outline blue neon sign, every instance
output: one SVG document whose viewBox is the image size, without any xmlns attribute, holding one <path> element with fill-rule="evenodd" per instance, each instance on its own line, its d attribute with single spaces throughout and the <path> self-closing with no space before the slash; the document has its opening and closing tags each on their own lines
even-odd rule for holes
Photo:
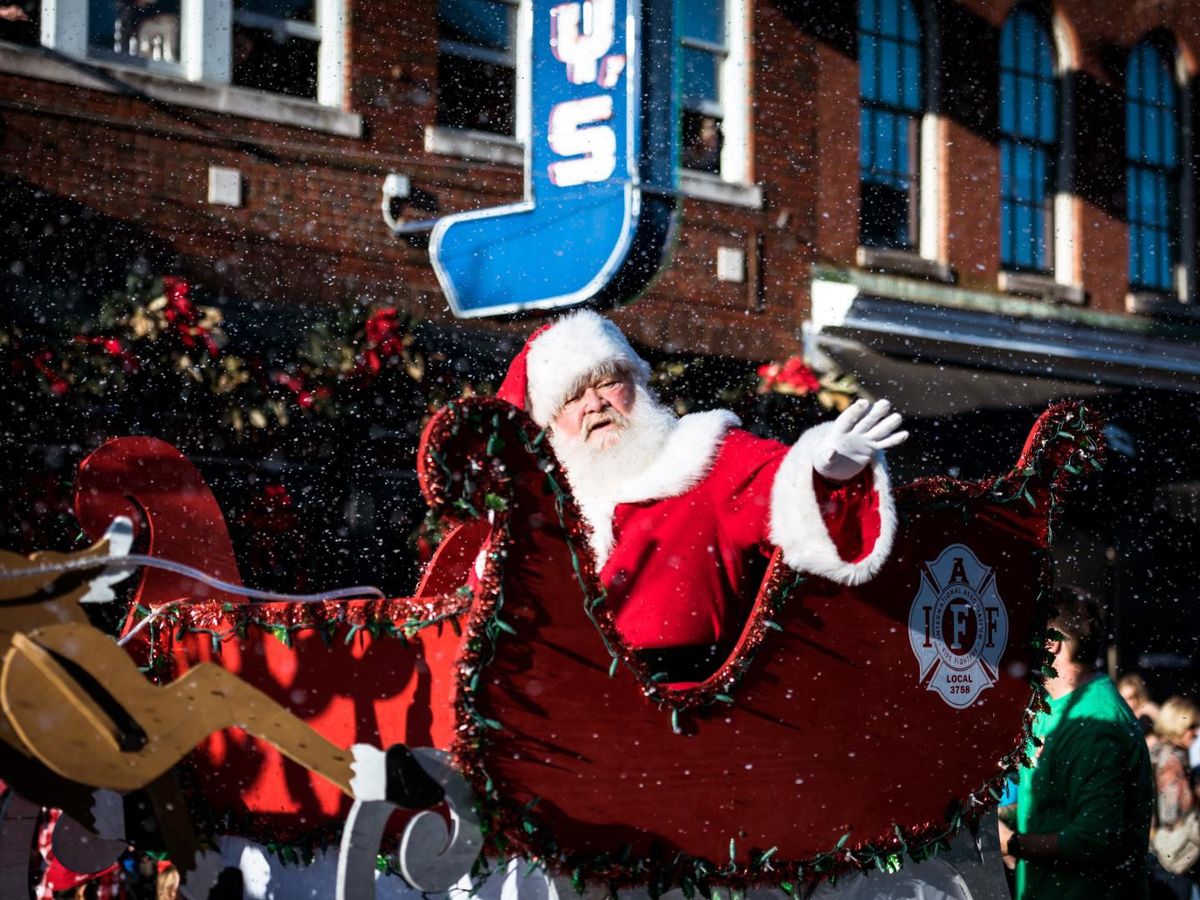
<svg viewBox="0 0 1200 900">
<path fill-rule="evenodd" d="M 525 141 L 525 198 L 521 203 L 446 216 L 434 227 L 430 242 L 431 263 L 456 316 L 475 317 L 585 304 L 610 305 L 635 297 L 663 263 L 674 223 L 677 138 L 674 93 L 674 0 L 532 0 L 521 14 L 530 54 L 529 76 L 518 102 L 529 103 L 529 132 Z"/>
</svg>

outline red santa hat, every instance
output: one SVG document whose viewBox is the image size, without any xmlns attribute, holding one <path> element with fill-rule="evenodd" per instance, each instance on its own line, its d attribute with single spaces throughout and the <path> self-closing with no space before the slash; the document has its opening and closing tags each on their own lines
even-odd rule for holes
<svg viewBox="0 0 1200 900">
<path fill-rule="evenodd" d="M 549 425 L 562 406 L 589 378 L 602 371 L 626 371 L 638 384 L 648 384 L 650 367 L 634 350 L 620 330 L 611 322 L 591 310 L 582 310 L 567 315 L 534 331 L 510 365 L 508 372 L 497 393 L 498 397 L 529 413 L 535 422 L 542 427 Z"/>
</svg>

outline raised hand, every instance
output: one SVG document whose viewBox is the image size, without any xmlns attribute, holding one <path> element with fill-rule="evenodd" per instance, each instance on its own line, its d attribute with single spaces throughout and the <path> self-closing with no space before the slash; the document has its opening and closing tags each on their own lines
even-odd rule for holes
<svg viewBox="0 0 1200 900">
<path fill-rule="evenodd" d="M 813 466 L 819 474 L 833 481 L 845 481 L 858 475 L 871 460 L 874 454 L 898 445 L 908 438 L 908 431 L 897 430 L 902 420 L 900 414 L 891 412 L 891 404 L 884 399 L 871 404 L 869 400 L 862 399 L 849 406 L 834 422 L 825 441 L 817 451 Z"/>
</svg>

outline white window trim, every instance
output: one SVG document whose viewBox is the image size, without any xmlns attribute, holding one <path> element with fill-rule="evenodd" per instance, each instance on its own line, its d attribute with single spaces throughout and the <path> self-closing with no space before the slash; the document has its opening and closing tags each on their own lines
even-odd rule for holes
<svg viewBox="0 0 1200 900">
<path fill-rule="evenodd" d="M 458 42 L 438 40 L 437 51 L 462 58 L 479 60 L 496 65 L 507 66 L 513 68 L 515 81 L 514 102 L 514 136 L 509 136 L 439 125 L 427 126 L 425 136 L 426 151 L 465 159 L 507 163 L 507 149 L 514 141 L 522 145 L 529 127 L 525 110 L 528 104 L 530 54 L 528 48 L 532 39 L 532 4 L 527 0 L 495 0 L 515 10 L 515 22 L 511 52 L 497 51 Z M 437 0 L 431 0 L 436 6 Z"/>
<path fill-rule="evenodd" d="M 1191 77 L 1184 54 L 1176 48 L 1174 55 L 1176 83 L 1179 99 L 1180 176 L 1178 205 L 1180 218 L 1179 227 L 1180 257 L 1176 267 L 1176 289 L 1178 302 L 1195 308 L 1198 300 L 1197 283 L 1195 184 L 1195 167 L 1185 161 L 1193 160 L 1196 149 L 1196 138 L 1193 127 L 1193 106 L 1192 91 L 1190 87 Z"/>
<path fill-rule="evenodd" d="M 730 181 L 721 176 L 710 173 L 689 170 L 681 167 L 679 171 L 679 193 L 686 197 L 760 210 L 763 204 L 763 191 L 761 186 L 757 184 Z"/>
<path fill-rule="evenodd" d="M 924 51 L 922 61 L 923 93 L 925 101 L 919 128 L 919 183 L 917 235 L 917 255 L 923 260 L 938 265 L 938 271 L 948 267 L 948 232 L 941 202 L 945 193 L 947 124 L 936 111 L 940 109 L 942 88 L 941 77 L 942 43 L 939 18 L 933 0 L 916 1 L 920 11 Z"/>
<path fill-rule="evenodd" d="M 424 135 L 424 148 L 426 152 L 471 161 L 478 161 L 520 167 L 524 162 L 524 143 L 514 138 L 478 131 L 431 125 L 426 127 Z"/>
<path fill-rule="evenodd" d="M 424 136 L 424 148 L 426 152 L 459 159 L 520 167 L 525 164 L 525 150 L 531 130 L 530 106 L 531 102 L 530 55 L 529 48 L 532 39 L 533 21 L 532 4 L 527 0 L 503 0 L 517 9 L 512 62 L 515 68 L 514 117 L 514 136 L 499 135 L 494 133 L 436 125 L 426 126 Z M 444 43 L 439 43 L 439 51 L 445 48 Z"/>
<path fill-rule="evenodd" d="M 516 107 L 514 114 L 514 133 L 515 139 L 522 149 L 522 159 L 518 164 L 524 161 L 524 148 L 528 146 L 532 130 L 532 105 L 531 48 L 534 23 L 531 0 L 520 0 L 517 7 L 517 25 L 514 46 L 516 73 L 514 100 Z"/>
<path fill-rule="evenodd" d="M 1067 289 L 1070 298 L 1083 297 L 1082 258 L 1079 243 L 1080 202 L 1073 192 L 1073 181 L 1076 164 L 1076 103 L 1073 74 L 1078 67 L 1074 42 L 1060 11 L 1055 10 L 1051 23 L 1051 36 L 1055 46 L 1059 99 L 1059 153 L 1057 161 L 1056 188 L 1053 205 L 1053 222 L 1052 275 L 1056 283 Z"/>
<path fill-rule="evenodd" d="M 920 146 L 918 214 L 918 254 L 922 259 L 939 263 L 947 262 L 946 236 L 942 211 L 943 180 L 945 168 L 943 164 L 946 144 L 946 124 L 942 117 L 927 110 L 922 116 L 920 123 Z"/>
<path fill-rule="evenodd" d="M 173 105 L 237 116 L 353 138 L 363 137 L 363 123 L 359 115 L 305 100 L 243 88 L 190 81 L 111 63 L 88 60 L 86 67 L 63 61 L 34 48 L 0 42 L 0 72 L 109 93 L 133 94 Z"/>
<path fill-rule="evenodd" d="M 912 248 L 857 246 L 855 255 L 859 265 L 873 270 L 889 271 L 942 281 L 953 281 L 955 276 L 948 263 L 948 235 L 942 211 L 946 165 L 946 121 L 934 111 L 939 107 L 941 46 L 933 0 L 912 0 L 921 17 L 923 110 L 916 117 L 916 164 L 917 190 L 913 244 Z M 857 151 L 861 161 L 861 145 Z M 862 101 L 859 93 L 860 113 Z M 861 191 L 861 169 L 859 173 Z"/>
<path fill-rule="evenodd" d="M 45 64 L 27 63 L 5 57 L 3 65 L 16 65 L 20 74 L 110 91 L 120 89 L 107 83 L 111 74 L 118 82 L 162 101 L 359 137 L 362 132 L 361 117 L 343 111 L 346 100 L 345 61 L 346 0 L 316 0 L 316 26 L 298 26 L 299 31 L 319 35 L 317 101 L 232 86 L 231 36 L 235 17 L 231 0 L 182 0 L 180 18 L 181 39 L 179 72 L 168 74 L 89 55 L 87 23 L 89 0 L 42 0 L 41 44 L 68 58 L 87 61 L 88 69 L 80 70 L 43 56 Z M 105 80 L 89 74 L 89 70 L 103 72 Z"/>
<path fill-rule="evenodd" d="M 722 109 L 722 130 L 724 141 L 721 157 L 721 179 L 732 184 L 750 186 L 752 181 L 750 103 L 751 90 L 750 23 L 751 5 L 745 0 L 726 0 L 726 44 L 728 52 L 721 67 L 720 97 Z"/>
</svg>

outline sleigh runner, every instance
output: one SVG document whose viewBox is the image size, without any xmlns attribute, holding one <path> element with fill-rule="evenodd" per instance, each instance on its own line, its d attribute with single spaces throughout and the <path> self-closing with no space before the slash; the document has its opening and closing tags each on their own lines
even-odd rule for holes
<svg viewBox="0 0 1200 900">
<path fill-rule="evenodd" d="M 995 801 L 1002 778 L 1018 764 L 1040 692 L 1043 594 L 1051 576 L 1047 547 L 1066 483 L 1099 461 L 1097 426 L 1081 406 L 1059 405 L 1040 417 L 1012 471 L 987 483 L 924 480 L 898 489 L 899 536 L 884 570 L 868 584 L 849 588 L 787 569 L 776 553 L 738 642 L 700 683 L 673 681 L 620 639 L 598 578 L 581 519 L 537 427 L 502 402 L 474 398 L 445 408 L 428 425 L 418 454 L 422 489 L 435 511 L 463 522 L 440 546 L 414 598 L 300 604 L 249 602 L 234 590 L 215 591 L 184 576 L 147 569 L 129 615 L 130 651 L 159 684 L 169 684 L 202 663 L 215 663 L 281 704 L 331 743 L 441 748 L 474 790 L 490 857 L 524 856 L 575 882 L 648 887 L 811 884 L 853 868 L 895 868 L 903 855 L 926 857 Z M 177 769 L 194 823 L 209 834 L 236 834 L 291 851 L 334 840 L 353 802 L 334 785 L 288 762 L 279 751 L 236 730 L 208 736 Z M 151 553 L 239 582 L 221 512 L 190 463 L 162 442 L 132 437 L 104 445 L 80 467 L 76 513 L 95 538 L 120 513 L 141 521 Z M 482 575 L 470 577 L 482 548 Z"/>
</svg>

